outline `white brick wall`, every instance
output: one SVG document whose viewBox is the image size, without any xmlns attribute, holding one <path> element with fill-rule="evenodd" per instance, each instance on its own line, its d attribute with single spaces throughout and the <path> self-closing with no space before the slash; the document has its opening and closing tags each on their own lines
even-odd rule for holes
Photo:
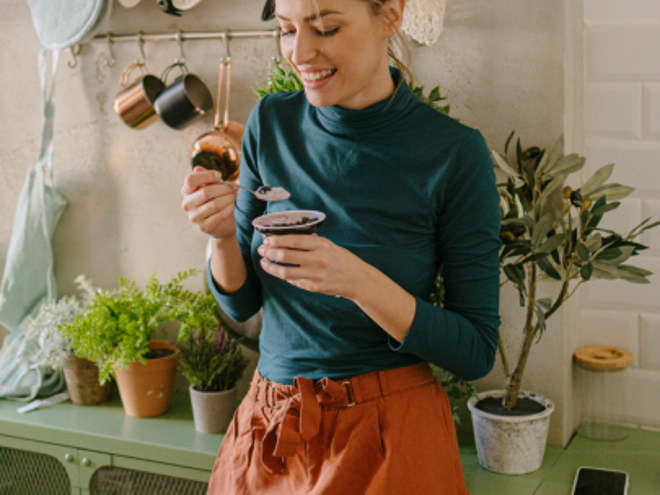
<svg viewBox="0 0 660 495">
<path fill-rule="evenodd" d="M 602 226 L 625 233 L 649 215 L 660 221 L 660 0 L 584 0 L 584 34 L 583 151 L 588 160 L 583 174 L 585 180 L 603 164 L 617 163 L 611 181 L 635 187 L 636 191 L 605 219 Z M 646 233 L 640 240 L 651 248 L 628 263 L 654 271 L 650 285 L 633 284 L 622 281 L 593 281 L 583 286 L 580 301 L 580 332 L 579 345 L 612 345 L 630 350 L 635 356 L 633 367 L 624 376 L 628 404 L 616 413 L 621 421 L 649 426 L 660 426 L 660 403 L 656 400 L 660 395 L 660 228 Z"/>
</svg>

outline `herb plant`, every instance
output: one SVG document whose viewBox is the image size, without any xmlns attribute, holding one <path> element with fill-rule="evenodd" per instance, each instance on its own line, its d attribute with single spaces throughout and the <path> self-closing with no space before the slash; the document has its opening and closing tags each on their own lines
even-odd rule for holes
<svg viewBox="0 0 660 495">
<path fill-rule="evenodd" d="M 177 344 L 179 351 L 179 362 L 181 371 L 191 384 L 195 390 L 203 392 L 218 392 L 232 389 L 242 376 L 249 361 L 243 354 L 240 347 L 235 340 L 231 338 L 222 322 L 218 322 L 214 325 L 208 325 L 195 328 L 180 334 Z"/>
<path fill-rule="evenodd" d="M 629 259 L 648 247 L 634 240 L 645 231 L 658 226 L 660 222 L 650 223 L 649 217 L 626 234 L 598 227 L 605 215 L 619 207 L 619 200 L 631 194 L 634 189 L 620 184 L 606 182 L 613 172 L 614 164 L 605 165 L 596 171 L 581 187 L 575 190 L 564 184 L 570 175 L 581 170 L 585 163 L 585 158 L 576 154 L 564 155 L 564 140 L 561 136 L 548 152 L 532 146 L 523 151 L 519 138 L 510 164 L 507 159 L 509 145 L 514 135 L 512 132 L 505 145 L 504 157 L 493 151 L 494 162 L 508 176 L 506 182 L 498 184 L 500 199 L 502 249 L 500 253 L 500 265 L 506 277 L 502 285 L 510 282 L 519 293 L 520 305 L 526 308 L 526 316 L 523 326 L 523 342 L 513 369 L 509 371 L 509 364 L 501 339 L 499 345 L 505 373 L 506 389 L 503 406 L 512 410 L 516 405 L 523 374 L 532 345 L 541 338 L 546 328 L 546 322 L 581 285 L 595 279 L 613 280 L 620 279 L 634 283 L 647 284 L 650 271 L 628 264 Z M 539 283 L 544 280 L 559 282 L 559 291 L 554 297 L 540 298 L 537 293 Z"/>
<path fill-rule="evenodd" d="M 126 369 L 132 361 L 146 364 L 149 353 L 149 344 L 162 322 L 180 322 L 182 332 L 208 323 L 213 317 L 214 308 L 211 296 L 185 289 L 181 284 L 185 279 L 198 274 L 201 270 L 195 269 L 181 272 L 168 283 L 161 286 L 154 271 L 143 292 L 138 289 L 135 282 L 120 277 L 120 288 L 115 291 L 97 290 L 87 305 L 85 311 L 74 318 L 71 322 L 60 325 L 61 335 L 69 339 L 76 355 L 96 362 L 99 368 L 99 379 L 102 384 L 112 375 L 114 368 Z"/>
<path fill-rule="evenodd" d="M 45 366 L 60 370 L 73 352 L 70 339 L 63 337 L 60 332 L 59 325 L 66 323 L 70 323 L 75 317 L 83 312 L 86 304 L 92 296 L 94 291 L 90 282 L 82 275 L 76 278 L 76 282 L 83 295 L 82 301 L 74 296 L 66 296 L 55 302 L 41 306 L 38 315 L 29 321 L 25 330 L 25 339 L 33 345 L 33 350 L 30 354 L 30 360 L 41 366 Z"/>
</svg>

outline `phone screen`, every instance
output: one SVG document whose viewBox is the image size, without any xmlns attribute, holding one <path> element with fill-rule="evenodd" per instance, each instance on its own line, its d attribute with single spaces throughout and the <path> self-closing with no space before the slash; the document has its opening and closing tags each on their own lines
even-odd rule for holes
<svg viewBox="0 0 660 495">
<path fill-rule="evenodd" d="M 578 470 L 577 478 L 574 487 L 573 495 L 625 495 L 627 487 L 627 474 L 620 471 L 616 471 L 583 467 Z"/>
</svg>

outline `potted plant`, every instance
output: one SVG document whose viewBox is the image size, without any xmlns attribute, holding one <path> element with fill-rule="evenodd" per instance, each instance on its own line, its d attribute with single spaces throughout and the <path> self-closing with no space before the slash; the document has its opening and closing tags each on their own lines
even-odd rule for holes
<svg viewBox="0 0 660 495">
<path fill-rule="evenodd" d="M 25 334 L 27 341 L 32 344 L 30 356 L 30 360 L 41 366 L 46 366 L 63 372 L 71 400 L 74 404 L 85 405 L 93 405 L 102 403 L 108 400 L 110 392 L 110 381 L 100 386 L 98 368 L 95 363 L 83 358 L 78 358 L 73 352 L 70 338 L 63 337 L 60 331 L 60 325 L 71 322 L 78 315 L 84 312 L 87 303 L 91 298 L 94 291 L 90 282 L 82 275 L 75 279 L 77 284 L 83 295 L 82 301 L 73 296 L 66 296 L 55 302 L 41 306 L 38 315 L 29 321 L 26 327 Z"/>
<path fill-rule="evenodd" d="M 224 323 L 217 320 L 215 316 L 216 302 L 210 293 L 203 302 L 194 312 L 200 314 L 195 324 L 190 321 L 181 327 L 177 345 L 179 352 L 179 363 L 181 371 L 190 383 L 190 392 L 196 431 L 203 433 L 224 433 L 232 418 L 237 402 L 237 383 L 243 375 L 249 360 L 243 353 L 236 340 L 230 337 Z"/>
<path fill-rule="evenodd" d="M 119 290 L 113 291 L 98 290 L 87 304 L 85 312 L 77 316 L 69 323 L 61 325 L 62 336 L 70 339 L 75 354 L 95 362 L 99 368 L 100 383 L 105 383 L 112 375 L 116 377 L 123 405 L 128 416 L 151 417 L 165 413 L 169 407 L 176 372 L 178 351 L 175 345 L 166 341 L 152 340 L 162 323 L 180 321 L 185 317 L 185 308 L 204 296 L 200 293 L 187 290 L 180 284 L 187 278 L 197 274 L 200 270 L 190 270 L 178 273 L 168 284 L 161 285 L 153 272 L 143 292 L 138 289 L 135 282 L 121 277 Z"/>
<path fill-rule="evenodd" d="M 630 195 L 634 188 L 606 182 L 612 173 L 615 164 L 606 165 L 597 170 L 581 187 L 574 190 L 564 184 L 569 176 L 581 170 L 585 163 L 585 158 L 576 154 L 564 155 L 563 137 L 559 138 L 549 152 L 533 146 L 523 151 L 519 140 L 511 163 L 506 159 L 513 132 L 506 141 L 504 158 L 493 150 L 494 163 L 507 175 L 507 181 L 498 185 L 500 199 L 502 248 L 500 254 L 500 265 L 506 278 L 502 285 L 509 283 L 515 287 L 526 315 L 522 325 L 523 342 L 511 370 L 501 338 L 499 344 L 506 382 L 505 390 L 484 392 L 468 401 L 473 421 L 480 464 L 486 468 L 500 473 L 521 474 L 534 471 L 540 467 L 544 455 L 550 416 L 554 407 L 551 401 L 536 394 L 521 391 L 521 383 L 532 345 L 542 337 L 548 320 L 583 284 L 596 279 L 612 280 L 619 279 L 634 283 L 647 284 L 650 271 L 628 264 L 629 259 L 648 247 L 635 241 L 643 232 L 660 224 L 646 219 L 625 235 L 599 226 L 603 218 L 621 204 L 618 200 Z M 552 297 L 540 297 L 539 284 L 545 280 L 557 282 L 558 288 Z"/>
</svg>

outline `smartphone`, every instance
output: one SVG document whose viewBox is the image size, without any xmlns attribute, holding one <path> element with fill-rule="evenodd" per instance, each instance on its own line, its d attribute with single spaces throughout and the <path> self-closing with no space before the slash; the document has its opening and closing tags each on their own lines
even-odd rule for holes
<svg viewBox="0 0 660 495">
<path fill-rule="evenodd" d="M 578 469 L 574 481 L 572 495 L 627 495 L 629 481 L 629 477 L 626 472 L 614 470 L 590 467 L 583 466 Z"/>
</svg>

